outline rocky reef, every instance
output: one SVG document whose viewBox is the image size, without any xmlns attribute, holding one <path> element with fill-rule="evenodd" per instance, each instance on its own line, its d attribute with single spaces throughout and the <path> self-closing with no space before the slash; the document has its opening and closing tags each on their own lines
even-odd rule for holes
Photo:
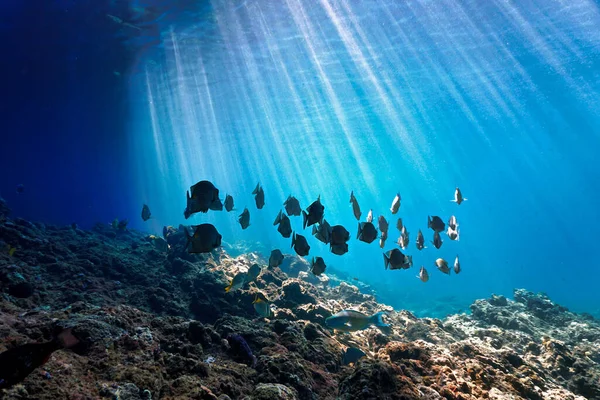
<svg viewBox="0 0 600 400">
<path fill-rule="evenodd" d="M 223 249 L 203 256 L 185 253 L 185 238 L 175 228 L 166 239 L 100 224 L 88 231 L 73 226 L 57 227 L 10 218 L 8 208 L 0 201 L 0 352 L 21 344 L 49 340 L 56 329 L 69 327 L 82 342 L 73 349 L 56 351 L 49 360 L 21 383 L 0 393 L 0 398 L 11 399 L 271 399 L 600 399 L 600 323 L 590 316 L 574 314 L 543 295 L 520 289 L 514 291 L 514 300 L 499 296 L 473 302 L 470 314 L 454 315 L 444 319 L 417 318 L 408 311 L 396 311 L 376 301 L 368 287 L 351 286 L 333 275 L 316 277 L 309 273 L 307 261 L 289 254 L 280 268 L 267 268 L 267 260 L 257 252 L 231 257 Z M 325 326 L 324 319 L 343 309 L 354 309 L 370 315 L 385 310 L 392 330 L 385 333 L 374 327 L 354 333 L 336 333 Z M 226 294 L 224 288 L 237 272 L 247 270 L 254 262 L 264 267 L 259 277 L 241 290 Z M 258 292 L 274 304 L 273 316 L 266 318 L 259 317 L 251 304 Z M 368 354 L 353 365 L 342 365 L 342 351 L 348 347 L 358 347 Z M 251 363 L 228 339 L 232 334 L 242 336 L 256 359 Z"/>
</svg>

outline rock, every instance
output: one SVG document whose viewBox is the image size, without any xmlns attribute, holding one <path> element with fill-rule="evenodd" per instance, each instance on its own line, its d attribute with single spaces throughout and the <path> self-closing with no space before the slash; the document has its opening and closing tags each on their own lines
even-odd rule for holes
<svg viewBox="0 0 600 400">
<path fill-rule="evenodd" d="M 252 400 L 294 400 L 298 399 L 296 390 L 287 386 L 279 384 L 270 383 L 264 384 L 261 383 L 257 385 L 252 395 Z"/>
</svg>

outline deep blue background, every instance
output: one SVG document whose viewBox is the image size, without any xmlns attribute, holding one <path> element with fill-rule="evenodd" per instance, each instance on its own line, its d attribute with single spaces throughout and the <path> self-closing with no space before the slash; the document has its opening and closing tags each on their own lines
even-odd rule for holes
<svg viewBox="0 0 600 400">
<path fill-rule="evenodd" d="M 86 227 L 98 221 L 106 222 L 121 214 L 127 193 L 128 167 L 126 161 L 126 117 L 128 113 L 126 83 L 125 78 L 114 75 L 113 71 L 126 71 L 132 60 L 129 50 L 106 22 L 106 13 L 115 6 L 101 1 L 89 2 L 5 1 L 0 6 L 0 25 L 3 38 L 0 42 L 0 51 L 4 58 L 0 66 L 0 92 L 3 100 L 0 104 L 0 130 L 1 134 L 0 155 L 0 195 L 7 200 L 15 215 L 35 220 L 61 224 L 75 222 Z M 15 189 L 19 183 L 25 184 L 25 194 L 17 195 Z"/>
</svg>

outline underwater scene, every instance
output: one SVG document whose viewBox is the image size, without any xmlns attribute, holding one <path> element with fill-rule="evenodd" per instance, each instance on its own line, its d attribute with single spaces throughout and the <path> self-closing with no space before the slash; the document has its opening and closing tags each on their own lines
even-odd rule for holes
<svg viewBox="0 0 600 400">
<path fill-rule="evenodd" d="M 1 84 L 0 209 L 0 399 L 244 400 L 409 399 L 600 400 L 600 271 L 596 254 L 600 214 L 600 2 L 589 0 L 401 0 L 3 0 L 0 5 Z"/>
</svg>

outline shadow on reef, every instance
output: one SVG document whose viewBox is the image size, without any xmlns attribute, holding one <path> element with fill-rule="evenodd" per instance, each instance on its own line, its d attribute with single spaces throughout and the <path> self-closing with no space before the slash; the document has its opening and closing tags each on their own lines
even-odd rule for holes
<svg viewBox="0 0 600 400">
<path fill-rule="evenodd" d="M 512 300 L 499 296 L 473 302 L 470 314 L 453 315 L 444 319 L 418 318 L 406 311 L 395 312 L 355 286 L 342 283 L 332 288 L 329 284 L 335 277 L 316 277 L 308 272 L 308 263 L 299 257 L 287 256 L 282 268 L 267 268 L 265 259 L 254 252 L 233 258 L 222 250 L 201 256 L 188 254 L 183 250 L 185 238 L 178 233 L 167 237 L 170 250 L 158 238 L 99 224 L 88 232 L 72 227 L 46 226 L 8 217 L 9 209 L 0 200 L 0 310 L 0 352 L 27 343 L 49 340 L 56 329 L 69 327 L 82 342 L 74 350 L 55 352 L 47 363 L 28 376 L 24 382 L 0 393 L 1 398 L 15 399 L 235 399 L 600 399 L 600 323 L 589 316 L 574 314 L 542 295 L 516 289 Z M 343 309 L 355 309 L 369 315 L 385 310 L 393 330 L 386 334 L 373 327 L 350 334 L 335 333 L 324 325 L 325 318 Z M 247 271 L 254 262 L 264 266 L 259 278 L 242 289 L 226 295 L 224 288 L 239 271 Z M 260 318 L 251 304 L 259 291 L 276 305 L 271 318 Z M 342 365 L 342 351 L 348 347 L 361 348 L 367 355 L 352 365 Z"/>
</svg>

